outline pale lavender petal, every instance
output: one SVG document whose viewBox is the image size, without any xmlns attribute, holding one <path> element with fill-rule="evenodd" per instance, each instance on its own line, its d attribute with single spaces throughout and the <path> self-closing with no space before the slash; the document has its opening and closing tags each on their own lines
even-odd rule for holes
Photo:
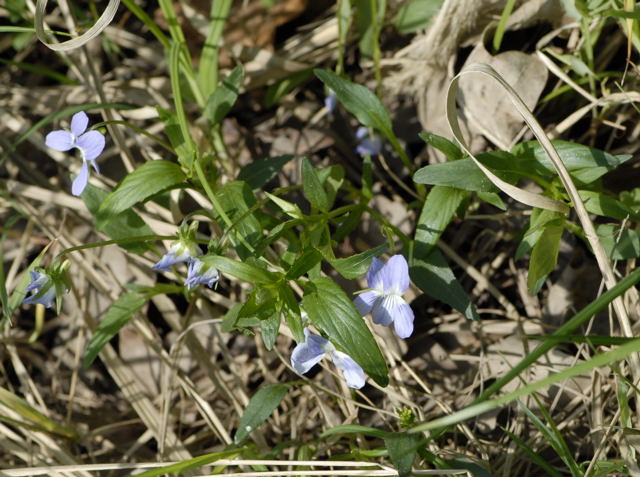
<svg viewBox="0 0 640 477">
<path fill-rule="evenodd" d="M 404 294 L 409 286 L 409 274 L 407 261 L 403 256 L 398 254 L 390 258 L 384 267 L 380 271 L 379 276 L 382 281 L 382 287 L 385 292 L 393 292 L 399 294 Z"/>
<path fill-rule="evenodd" d="M 380 274 L 380 270 L 384 267 L 384 263 L 376 257 L 374 257 L 371 264 L 370 268 L 366 275 L 367 281 L 369 287 L 374 289 L 382 287 L 382 279 Z"/>
<path fill-rule="evenodd" d="M 25 292 L 33 292 L 31 296 L 25 298 L 22 303 L 25 304 L 43 304 L 48 308 L 52 307 L 54 301 L 56 296 L 56 290 L 49 276 L 37 271 L 31 270 L 30 274 L 32 282 L 26 287 Z"/>
<path fill-rule="evenodd" d="M 304 374 L 307 372 L 321 360 L 325 353 L 324 345 L 326 344 L 327 340 L 320 336 L 308 333 L 305 328 L 305 334 L 307 338 L 304 342 L 298 344 L 294 349 L 291 356 L 291 362 L 294 369 L 300 374 Z"/>
<path fill-rule="evenodd" d="M 187 278 L 185 281 L 185 284 L 189 289 L 194 287 L 199 284 L 198 277 L 202 268 L 204 264 L 201 260 L 195 259 L 189 263 Z"/>
<path fill-rule="evenodd" d="M 394 319 L 394 328 L 396 333 L 399 337 L 404 339 L 409 337 L 413 333 L 414 325 L 414 312 L 408 304 L 403 302 L 397 306 L 393 313 Z"/>
<path fill-rule="evenodd" d="M 94 160 L 101 154 L 105 146 L 105 137 L 99 131 L 90 131 L 77 138 L 76 145 L 83 153 L 85 160 Z"/>
<path fill-rule="evenodd" d="M 74 114 L 72 118 L 70 127 L 71 131 L 76 138 L 83 134 L 87 128 L 89 119 L 85 112 L 81 111 L 75 114 Z"/>
<path fill-rule="evenodd" d="M 357 295 L 353 302 L 357 309 L 359 313 L 363 316 L 371 312 L 377 298 L 380 296 L 378 292 L 372 290 L 361 293 Z"/>
<path fill-rule="evenodd" d="M 337 104 L 337 97 L 335 93 L 336 92 L 331 91 L 325 98 L 324 102 L 327 109 L 329 115 L 333 114 Z"/>
<path fill-rule="evenodd" d="M 48 276 L 43 274 L 40 272 L 33 270 L 30 271 L 31 282 L 25 289 L 26 293 L 36 289 L 40 288 L 48 282 L 49 278 Z"/>
<path fill-rule="evenodd" d="M 404 300 L 400 297 L 396 295 L 387 295 L 379 298 L 375 303 L 371 313 L 373 318 L 374 323 L 385 326 L 390 326 L 394 319 L 393 312 L 398 303 L 404 303 Z"/>
<path fill-rule="evenodd" d="M 152 268 L 153 270 L 160 271 L 170 271 L 170 267 L 175 264 L 184 261 L 175 257 L 175 253 L 171 251 L 164 254 L 161 258 Z"/>
<path fill-rule="evenodd" d="M 336 350 L 331 353 L 331 357 L 335 364 L 341 371 L 349 387 L 359 389 L 365 385 L 365 374 L 361 367 L 350 357 L 344 353 Z"/>
<path fill-rule="evenodd" d="M 74 136 L 70 132 L 63 130 L 57 130 L 51 132 L 46 135 L 45 142 L 46 146 L 55 150 L 64 152 L 70 150 L 74 145 Z"/>
<path fill-rule="evenodd" d="M 89 176 L 89 171 L 88 166 L 86 161 L 83 162 L 80 172 L 73 182 L 72 185 L 72 194 L 75 196 L 80 196 L 84 190 L 87 185 Z"/>
<path fill-rule="evenodd" d="M 199 283 L 206 284 L 211 289 L 219 279 L 219 273 L 215 268 L 211 267 L 199 276 Z"/>
<path fill-rule="evenodd" d="M 97 162 L 95 160 L 91 160 L 90 162 L 92 166 L 96 173 L 100 173 L 100 171 Z"/>
<path fill-rule="evenodd" d="M 41 296 L 37 296 L 40 290 L 39 290 L 34 294 L 24 299 L 22 303 L 25 304 L 43 304 L 47 308 L 52 308 L 53 304 L 56 297 L 55 286 L 51 285 Z"/>
<path fill-rule="evenodd" d="M 368 136 L 369 132 L 367 128 L 363 126 L 360 126 L 356 131 L 356 139 L 361 140 Z"/>
</svg>

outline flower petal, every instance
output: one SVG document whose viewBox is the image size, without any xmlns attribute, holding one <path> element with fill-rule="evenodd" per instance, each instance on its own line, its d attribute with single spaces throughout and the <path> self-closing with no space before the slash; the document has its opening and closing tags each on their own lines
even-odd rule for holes
<svg viewBox="0 0 640 477">
<path fill-rule="evenodd" d="M 294 369 L 300 374 L 304 374 L 307 372 L 321 360 L 325 353 L 324 345 L 329 341 L 322 337 L 314 334 L 308 333 L 305 328 L 305 334 L 307 338 L 304 342 L 298 344 L 294 349 L 291 356 L 291 362 Z"/>
<path fill-rule="evenodd" d="M 361 140 L 368 136 L 369 132 L 367 128 L 363 126 L 359 126 L 357 130 L 356 131 L 356 139 L 360 141 Z"/>
<path fill-rule="evenodd" d="M 185 286 L 190 289 L 196 286 L 200 283 L 198 279 L 201 270 L 204 264 L 201 260 L 193 259 L 189 264 L 187 278 L 185 281 Z"/>
<path fill-rule="evenodd" d="M 371 264 L 370 268 L 366 276 L 369 287 L 375 289 L 382 289 L 382 279 L 380 275 L 380 270 L 384 267 L 384 263 L 376 257 L 374 257 Z"/>
<path fill-rule="evenodd" d="M 88 166 L 86 161 L 83 162 L 80 172 L 73 182 L 72 185 L 72 194 L 75 196 L 80 196 L 84 190 L 87 185 L 89 176 L 89 171 Z"/>
<path fill-rule="evenodd" d="M 88 162 L 90 162 L 92 166 L 96 173 L 100 173 L 99 167 L 96 161 L 95 160 L 91 160 Z"/>
<path fill-rule="evenodd" d="M 414 313 L 411 307 L 407 303 L 403 302 L 397 306 L 393 314 L 394 320 L 394 328 L 396 333 L 399 337 L 404 339 L 409 337 L 413 333 L 414 327 Z"/>
<path fill-rule="evenodd" d="M 81 111 L 73 115 L 71 122 L 70 127 L 72 133 L 76 138 L 83 134 L 87 128 L 89 119 L 85 112 Z"/>
<path fill-rule="evenodd" d="M 64 152 L 70 150 L 74 145 L 74 136 L 70 132 L 63 130 L 57 130 L 51 132 L 46 135 L 45 142 L 46 146 L 55 150 Z"/>
<path fill-rule="evenodd" d="M 362 369 L 351 357 L 344 353 L 336 350 L 331 353 L 331 357 L 335 364 L 341 371 L 349 387 L 359 389 L 363 387 L 365 383 L 365 375 Z"/>
<path fill-rule="evenodd" d="M 47 275 L 35 270 L 30 270 L 31 283 L 25 288 L 25 292 L 29 292 L 35 289 L 41 288 L 46 284 L 49 279 Z"/>
<path fill-rule="evenodd" d="M 84 160 L 94 160 L 101 154 L 105 146 L 105 137 L 99 131 L 90 131 L 77 138 L 76 145 L 82 152 Z"/>
<path fill-rule="evenodd" d="M 409 286 L 409 274 L 407 261 L 403 256 L 398 254 L 391 257 L 382 269 L 379 275 L 382 281 L 382 287 L 385 292 L 392 292 L 400 295 L 405 293 Z"/>
<path fill-rule="evenodd" d="M 385 326 L 389 326 L 394 320 L 394 314 L 400 303 L 405 303 L 401 296 L 391 294 L 389 295 L 381 296 L 375 303 L 372 311 L 372 315 L 374 323 Z"/>
<path fill-rule="evenodd" d="M 361 293 L 357 295 L 353 302 L 357 309 L 359 313 L 363 316 L 371 312 L 375 303 L 376 299 L 380 296 L 378 292 L 373 290 Z"/>
</svg>

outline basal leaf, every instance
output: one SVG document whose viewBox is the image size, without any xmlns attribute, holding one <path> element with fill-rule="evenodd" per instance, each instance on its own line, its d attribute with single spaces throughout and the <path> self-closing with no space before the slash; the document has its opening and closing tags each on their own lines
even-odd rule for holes
<svg viewBox="0 0 640 477">
<path fill-rule="evenodd" d="M 533 247 L 531 254 L 527 281 L 529 290 L 534 294 L 538 293 L 547 275 L 556 267 L 562 233 L 564 229 L 564 215 L 557 214 L 559 217 L 555 220 L 550 221 L 545 224 L 542 234 Z"/>
<path fill-rule="evenodd" d="M 385 445 L 388 451 L 390 459 L 397 471 L 400 477 L 408 477 L 411 473 L 411 469 L 417 453 L 417 446 L 422 437 L 418 434 L 398 433 L 393 433 L 384 438 Z"/>
<path fill-rule="evenodd" d="M 290 385 L 282 383 L 275 383 L 262 388 L 253 395 L 240 420 L 237 431 L 234 437 L 234 443 L 239 444 L 255 429 L 267 420 L 268 418 L 279 405 L 286 395 Z"/>
<path fill-rule="evenodd" d="M 83 361 L 84 368 L 88 368 L 102 349 L 120 330 L 142 307 L 146 301 L 144 297 L 134 293 L 127 293 L 118 298 L 108 309 L 99 324 L 92 337 Z"/>
<path fill-rule="evenodd" d="M 162 160 L 153 160 L 145 163 L 126 176 L 114 190 L 105 199 L 100 206 L 96 215 L 98 221 L 104 221 L 113 217 L 128 209 L 137 203 L 146 199 L 159 192 L 182 183 L 186 177 L 180 166 L 174 163 Z"/>
<path fill-rule="evenodd" d="M 340 287 L 331 280 L 324 277 L 314 278 L 305 290 L 303 301 L 304 309 L 313 323 L 328 335 L 330 341 L 355 360 L 372 379 L 381 386 L 386 386 L 388 382 L 388 375 L 386 363 L 369 329 L 351 301 Z"/>
</svg>

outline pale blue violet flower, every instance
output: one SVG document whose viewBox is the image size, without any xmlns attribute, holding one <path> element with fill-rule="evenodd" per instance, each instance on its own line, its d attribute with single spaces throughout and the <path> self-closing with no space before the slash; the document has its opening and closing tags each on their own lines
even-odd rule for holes
<svg viewBox="0 0 640 477">
<path fill-rule="evenodd" d="M 409 286 L 409 277 L 407 260 L 401 255 L 395 255 L 385 264 L 375 256 L 366 277 L 370 290 L 360 293 L 353 302 L 363 316 L 371 312 L 374 323 L 386 326 L 393 324 L 397 335 L 401 338 L 408 338 L 413 332 L 414 313 L 410 306 L 406 303 L 402 296 L 407 290 Z"/>
<path fill-rule="evenodd" d="M 184 240 L 177 240 L 179 241 L 173 242 L 168 252 L 164 254 L 161 258 L 152 268 L 158 271 L 170 271 L 170 267 L 178 263 L 184 262 L 188 262 L 194 259 L 202 253 L 201 249 L 195 244 Z"/>
<path fill-rule="evenodd" d="M 376 155 L 380 153 L 382 149 L 382 140 L 378 135 L 369 135 L 369 129 L 361 125 L 356 132 L 356 139 L 358 140 L 358 144 L 356 148 L 356 152 L 362 156 L 369 155 Z"/>
<path fill-rule="evenodd" d="M 365 381 L 365 374 L 361 367 L 350 357 L 346 354 L 337 350 L 331 342 L 323 337 L 309 332 L 308 328 L 304 328 L 305 341 L 297 345 L 294 349 L 291 356 L 291 362 L 294 369 L 300 374 L 305 374 L 323 358 L 325 354 L 328 354 L 334 363 L 342 372 L 348 386 L 357 389 L 363 388 Z"/>
<path fill-rule="evenodd" d="M 205 263 L 197 258 L 193 258 L 189 263 L 187 278 L 184 284 L 190 289 L 200 284 L 205 284 L 210 288 L 212 288 L 219 278 L 219 273 L 214 267 Z"/>
<path fill-rule="evenodd" d="M 326 96 L 324 100 L 325 106 L 329 115 L 331 116 L 335 110 L 335 109 L 337 105 L 337 96 L 335 92 L 331 90 L 330 90 L 329 94 Z"/>
<path fill-rule="evenodd" d="M 70 131 L 64 130 L 59 130 L 53 131 L 47 134 L 45 142 L 48 147 L 63 152 L 74 148 L 79 149 L 83 162 L 80 172 L 72 183 L 72 193 L 75 197 L 81 195 L 87 185 L 89 176 L 89 168 L 87 162 L 91 163 L 96 172 L 99 173 L 99 169 L 95 160 L 102 152 L 105 146 L 105 136 L 99 132 L 94 130 L 86 132 L 89 120 L 87 114 L 81 111 L 73 115 L 70 126 Z"/>
<path fill-rule="evenodd" d="M 26 293 L 32 292 L 32 294 L 24 299 L 22 303 L 25 304 L 43 304 L 46 308 L 51 308 L 56 297 L 56 288 L 51 277 L 47 274 L 34 270 L 30 270 L 31 282 L 25 289 Z"/>
</svg>

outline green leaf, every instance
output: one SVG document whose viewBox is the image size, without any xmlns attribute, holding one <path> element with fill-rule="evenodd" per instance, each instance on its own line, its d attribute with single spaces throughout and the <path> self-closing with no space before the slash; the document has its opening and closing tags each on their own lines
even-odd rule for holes
<svg viewBox="0 0 640 477">
<path fill-rule="evenodd" d="M 394 24 L 397 30 L 402 34 L 407 34 L 412 33 L 418 30 L 427 28 L 431 23 L 433 18 L 441 7 L 444 0 L 412 0 L 403 5 L 398 11 L 396 18 L 394 20 Z"/>
<path fill-rule="evenodd" d="M 463 190 L 440 186 L 434 186 L 427 196 L 418 221 L 415 236 L 415 246 L 414 255 L 418 258 L 424 258 L 428 256 L 437 244 L 440 237 L 453 218 L 457 209 L 469 195 Z M 462 161 L 455 161 L 458 163 Z"/>
<path fill-rule="evenodd" d="M 339 165 L 333 165 L 317 171 L 318 177 L 320 180 L 327 195 L 328 206 L 329 210 L 332 207 L 338 192 L 344 181 L 344 168 Z"/>
<path fill-rule="evenodd" d="M 465 154 L 459 147 L 457 144 L 441 136 L 427 132 L 421 132 L 419 135 L 427 144 L 440 151 L 446 156 L 449 161 L 455 161 L 463 158 Z"/>
<path fill-rule="evenodd" d="M 242 236 L 251 246 L 255 247 L 258 242 L 262 237 L 262 228 L 259 221 L 253 213 L 249 213 L 252 208 L 256 205 L 256 199 L 251 189 L 246 182 L 239 181 L 234 181 L 224 185 L 215 193 L 221 206 L 227 215 L 235 225 L 234 228 L 238 235 Z M 253 252 L 249 250 L 241 243 L 236 243 L 236 251 L 241 259 L 246 259 L 253 256 Z M 226 222 L 214 211 L 215 217 L 221 227 L 226 229 Z"/>
<path fill-rule="evenodd" d="M 282 306 L 281 310 L 285 317 L 288 326 L 294 338 L 297 343 L 303 342 L 305 339 L 303 331 L 303 326 L 300 309 L 298 303 L 299 302 L 289 286 L 284 285 L 279 288 L 279 296 L 282 303 Z"/>
<path fill-rule="evenodd" d="M 146 236 L 153 235 L 151 228 L 144 222 L 140 216 L 130 209 L 128 209 L 106 221 L 96 221 L 96 226 L 97 230 L 104 233 L 113 240 L 117 240 L 133 238 L 137 236 Z M 105 191 L 88 183 L 81 197 L 89 211 L 96 216 L 101 205 L 109 194 Z M 127 242 L 118 245 L 128 251 L 137 254 L 141 254 L 152 248 L 145 242 Z"/>
<path fill-rule="evenodd" d="M 278 274 L 263 269 L 247 262 L 240 262 L 221 256 L 208 256 L 201 259 L 208 264 L 216 268 L 219 272 L 231 275 L 241 280 L 257 285 L 262 285 L 273 284 L 280 278 Z"/>
<path fill-rule="evenodd" d="M 136 475 L 136 477 L 156 477 L 170 474 L 177 475 L 185 475 L 185 473 L 191 470 L 197 469 L 221 459 L 232 459 L 243 452 L 245 449 L 231 449 L 229 450 L 207 454 L 173 464 L 153 469 Z"/>
<path fill-rule="evenodd" d="M 388 384 L 388 375 L 386 363 L 369 329 L 351 301 L 340 287 L 331 280 L 324 277 L 317 277 L 306 287 L 303 299 L 303 306 L 311 321 L 319 328 L 327 334 L 331 342 L 354 359 L 375 382 L 384 387 Z"/>
<path fill-rule="evenodd" d="M 475 320 L 479 318 L 478 314 L 468 296 L 458 281 L 444 258 L 438 249 L 433 249 L 426 259 L 419 258 L 414 255 L 410 261 L 410 275 L 413 282 L 425 293 L 451 306 L 461 312 L 469 319 Z"/>
<path fill-rule="evenodd" d="M 243 81 L 243 70 L 241 65 L 237 65 L 222 82 L 220 86 L 209 96 L 204 110 L 204 114 L 208 121 L 210 126 L 220 124 L 224 118 L 229 112 L 236 101 Z"/>
<path fill-rule="evenodd" d="M 261 321 L 261 326 L 263 341 L 267 350 L 270 351 L 272 350 L 278 335 L 281 318 L 280 312 L 276 310 L 271 316 L 266 319 Z"/>
<path fill-rule="evenodd" d="M 309 69 L 293 72 L 281 80 L 269 85 L 265 94 L 265 98 L 264 100 L 266 108 L 270 108 L 275 104 L 285 95 L 301 84 L 307 81 L 311 76 L 311 70 Z"/>
<path fill-rule="evenodd" d="M 252 189 L 260 189 L 264 186 L 279 173 L 283 166 L 293 158 L 293 155 L 288 154 L 288 155 L 266 158 L 260 160 L 254 161 L 243 167 L 238 175 L 237 179 L 248 183 Z"/>
<path fill-rule="evenodd" d="M 582 145 L 564 141 L 551 141 L 562 161 L 574 177 L 576 171 L 585 169 L 589 172 L 588 176 L 584 176 L 579 179 L 585 183 L 590 182 L 619 166 L 631 157 L 630 155 L 613 155 L 600 150 Z M 510 152 L 517 157 L 526 161 L 533 161 L 540 172 L 556 175 L 555 170 L 550 159 L 538 141 L 518 143 Z"/>
<path fill-rule="evenodd" d="M 303 252 L 295 261 L 286 274 L 286 279 L 290 280 L 298 278 L 307 272 L 321 261 L 322 255 L 315 247 L 308 247 Z"/>
<path fill-rule="evenodd" d="M 178 118 L 175 113 L 158 107 L 156 107 L 160 118 L 164 124 L 164 131 L 173 149 L 177 155 L 179 163 L 190 168 L 195 157 L 195 152 L 194 145 L 192 141 L 185 140 Z"/>
<path fill-rule="evenodd" d="M 338 434 L 360 434 L 372 437 L 383 439 L 392 434 L 390 432 L 367 426 L 349 424 L 343 425 L 335 426 L 325 431 L 321 434 L 320 439 L 324 439 L 327 437 Z"/>
<path fill-rule="evenodd" d="M 625 205 L 621 202 L 600 192 L 583 190 L 579 190 L 578 192 L 588 212 L 598 215 L 619 220 L 623 220 L 629 217 L 636 221 L 640 219 L 639 215 Z"/>
<path fill-rule="evenodd" d="M 515 255 L 515 259 L 518 260 L 525 254 L 530 252 L 541 236 L 547 223 L 556 220 L 560 220 L 561 214 L 545 209 L 533 208 L 529 222 L 529 226 L 516 251 Z"/>
<path fill-rule="evenodd" d="M 485 192 L 477 192 L 477 197 L 481 200 L 490 204 L 501 210 L 506 211 L 507 207 L 505 203 L 497 193 Z"/>
<path fill-rule="evenodd" d="M 279 405 L 286 395 L 290 385 L 282 383 L 276 383 L 262 388 L 252 397 L 240 420 L 237 431 L 234 437 L 234 443 L 239 444 L 256 428 L 266 421 L 266 420 Z"/>
<path fill-rule="evenodd" d="M 384 244 L 368 250 L 364 252 L 345 258 L 335 259 L 329 260 L 332 266 L 344 277 L 348 279 L 353 279 L 364 275 L 369 269 L 371 264 L 372 258 L 378 256 L 386 251 L 388 245 Z"/>
<path fill-rule="evenodd" d="M 471 159 L 463 159 L 450 162 L 440 163 L 430 165 L 423 167 L 416 172 L 413 177 L 414 182 L 421 184 L 427 184 L 441 186 L 447 186 L 470 191 L 485 192 L 496 192 L 499 190 L 474 163 Z"/>
<path fill-rule="evenodd" d="M 304 157 L 301 162 L 301 173 L 303 185 L 303 193 L 305 197 L 313 207 L 325 212 L 329 209 L 329 201 L 326 193 L 316 171 L 310 163 L 308 159 Z"/>
<path fill-rule="evenodd" d="M 397 471 L 400 477 L 408 477 L 411 473 L 411 469 L 417 453 L 417 446 L 421 439 L 420 434 L 394 433 L 384 438 L 385 445 L 388 451 L 390 459 Z"/>
<path fill-rule="evenodd" d="M 145 163 L 126 176 L 115 189 L 104 200 L 97 212 L 96 217 L 99 222 L 112 218 L 136 204 L 159 192 L 183 182 L 186 177 L 180 166 L 174 163 L 162 160 L 153 160 Z"/>
<path fill-rule="evenodd" d="M 118 298 L 107 310 L 104 317 L 101 321 L 93 334 L 83 361 L 83 367 L 88 368 L 102 349 L 120 330 L 142 307 L 146 302 L 145 298 L 137 294 L 131 293 L 127 293 Z"/>
<path fill-rule="evenodd" d="M 538 293 L 547 275 L 556 267 L 562 233 L 564 229 L 564 214 L 556 213 L 558 217 L 557 219 L 547 222 L 540 237 L 537 241 L 532 250 L 531 254 L 527 281 L 530 292 L 534 294 Z"/>
<path fill-rule="evenodd" d="M 391 119 L 387 111 L 375 94 L 365 87 L 342 78 L 331 72 L 317 69 L 313 72 L 327 87 L 335 92 L 338 99 L 343 106 L 356 117 L 359 122 L 364 126 L 373 128 L 383 135 L 391 141 L 395 138 L 392 128 Z"/>
<path fill-rule="evenodd" d="M 601 243 L 609 257 L 614 260 L 620 260 L 636 258 L 640 257 L 640 231 L 627 228 L 620 230 L 620 225 L 606 224 L 601 224 L 596 226 L 596 231 Z"/>
</svg>

